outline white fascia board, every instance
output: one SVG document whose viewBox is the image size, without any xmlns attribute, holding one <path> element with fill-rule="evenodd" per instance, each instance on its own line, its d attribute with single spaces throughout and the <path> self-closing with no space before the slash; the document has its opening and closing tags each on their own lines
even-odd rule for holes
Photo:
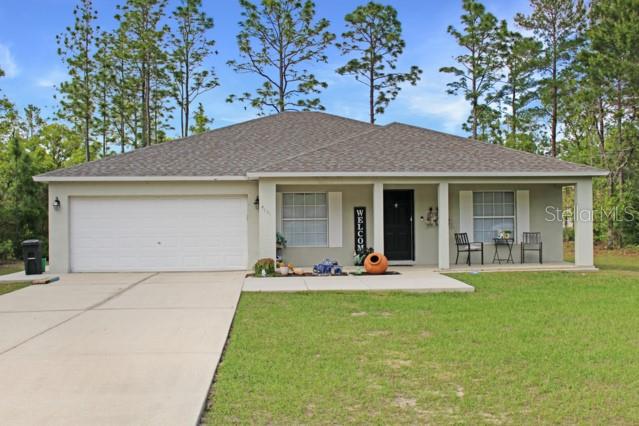
<svg viewBox="0 0 639 426">
<path fill-rule="evenodd" d="M 167 181 L 244 181 L 262 178 L 277 178 L 306 177 L 310 178 L 323 177 L 429 177 L 437 178 L 442 177 L 457 177 L 461 178 L 468 177 L 587 177 L 606 176 L 610 173 L 604 170 L 588 172 L 470 172 L 466 173 L 454 172 L 251 172 L 244 176 L 34 176 L 33 180 L 37 182 L 116 182 Z"/>
<path fill-rule="evenodd" d="M 589 172 L 485 172 L 253 172 L 247 173 L 248 178 L 276 178 L 299 177 L 584 177 L 607 176 L 610 172 L 597 170 Z"/>
<path fill-rule="evenodd" d="M 246 176 L 74 176 L 34 176 L 33 180 L 37 182 L 135 182 L 162 181 L 166 182 L 171 181 L 246 181 L 251 179 Z"/>
</svg>

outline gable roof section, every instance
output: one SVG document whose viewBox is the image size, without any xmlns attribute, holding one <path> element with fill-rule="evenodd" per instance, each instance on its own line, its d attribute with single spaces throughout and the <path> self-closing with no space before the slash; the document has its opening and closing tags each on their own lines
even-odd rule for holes
<svg viewBox="0 0 639 426">
<path fill-rule="evenodd" d="M 352 135 L 372 130 L 375 126 L 362 122 L 333 115 L 305 112 L 290 112 L 268 116 L 229 126 L 186 138 L 155 145 L 64 169 L 57 170 L 40 175 L 38 180 L 47 180 L 51 178 L 77 177 L 246 177 L 247 172 L 258 169 L 264 165 L 301 152 L 305 152 Z"/>
<path fill-rule="evenodd" d="M 267 165 L 248 176 L 320 175 L 350 175 L 373 176 L 377 175 L 446 176 L 481 176 L 580 175 L 587 176 L 606 175 L 606 171 L 541 155 L 521 151 L 422 128 L 399 123 L 392 123 L 367 133 L 353 136 L 345 140 L 281 161 Z"/>
<path fill-rule="evenodd" d="M 355 175 L 368 176 L 401 175 L 420 176 L 591 176 L 606 175 L 606 171 L 443 133 L 398 123 L 379 126 L 324 113 L 312 112 L 288 112 L 260 118 L 218 129 L 198 135 L 149 147 L 37 176 L 37 181 L 72 180 L 212 180 L 256 178 L 262 176 L 342 176 Z"/>
</svg>

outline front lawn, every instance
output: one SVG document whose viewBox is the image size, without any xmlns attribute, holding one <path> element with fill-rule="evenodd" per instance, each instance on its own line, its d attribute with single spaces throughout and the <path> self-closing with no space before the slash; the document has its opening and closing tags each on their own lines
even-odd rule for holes
<svg viewBox="0 0 639 426">
<path fill-rule="evenodd" d="M 631 424 L 639 422 L 637 394 L 639 387 L 639 274 L 635 260 L 604 258 L 608 270 L 597 273 L 565 273 L 561 272 L 460 274 L 456 277 L 476 287 L 475 294 L 333 293 L 276 294 L 247 292 L 242 296 L 226 352 L 218 370 L 211 397 L 212 408 L 205 413 L 204 422 L 210 424 L 247 423 L 297 424 L 376 423 L 494 424 L 549 423 Z"/>
</svg>

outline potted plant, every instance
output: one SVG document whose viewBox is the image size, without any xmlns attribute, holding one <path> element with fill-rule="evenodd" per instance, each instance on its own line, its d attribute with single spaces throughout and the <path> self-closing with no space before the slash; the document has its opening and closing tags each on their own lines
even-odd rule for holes
<svg viewBox="0 0 639 426">
<path fill-rule="evenodd" d="M 289 274 L 289 264 L 283 261 L 282 261 L 279 266 L 279 271 L 281 275 L 285 276 Z"/>
<path fill-rule="evenodd" d="M 262 258 L 257 261 L 254 266 L 254 276 L 259 277 L 265 277 L 274 275 L 275 265 L 275 261 L 271 258 Z"/>
<path fill-rule="evenodd" d="M 287 244 L 287 241 L 283 234 L 279 232 L 277 232 L 276 235 L 276 244 L 277 248 L 286 248 Z"/>
</svg>

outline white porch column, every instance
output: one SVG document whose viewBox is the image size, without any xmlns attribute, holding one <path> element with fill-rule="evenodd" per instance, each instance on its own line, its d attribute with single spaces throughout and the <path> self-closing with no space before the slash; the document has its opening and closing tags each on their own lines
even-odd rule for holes
<svg viewBox="0 0 639 426">
<path fill-rule="evenodd" d="M 259 226 L 258 237 L 259 235 L 258 254 L 259 258 L 271 258 L 275 259 L 276 255 L 276 234 L 277 230 L 276 209 L 276 183 L 260 180 L 258 185 L 259 209 Z"/>
<path fill-rule="evenodd" d="M 594 266 L 593 247 L 593 209 L 592 178 L 584 178 L 577 181 L 575 187 L 575 215 L 574 219 L 575 237 L 575 266 Z"/>
<path fill-rule="evenodd" d="M 449 269 L 450 265 L 449 242 L 449 184 L 446 182 L 442 182 L 438 184 L 438 265 L 439 269 Z"/>
<path fill-rule="evenodd" d="M 384 251 L 384 185 L 380 182 L 375 182 L 373 185 L 373 247 L 375 251 L 383 253 Z"/>
</svg>

